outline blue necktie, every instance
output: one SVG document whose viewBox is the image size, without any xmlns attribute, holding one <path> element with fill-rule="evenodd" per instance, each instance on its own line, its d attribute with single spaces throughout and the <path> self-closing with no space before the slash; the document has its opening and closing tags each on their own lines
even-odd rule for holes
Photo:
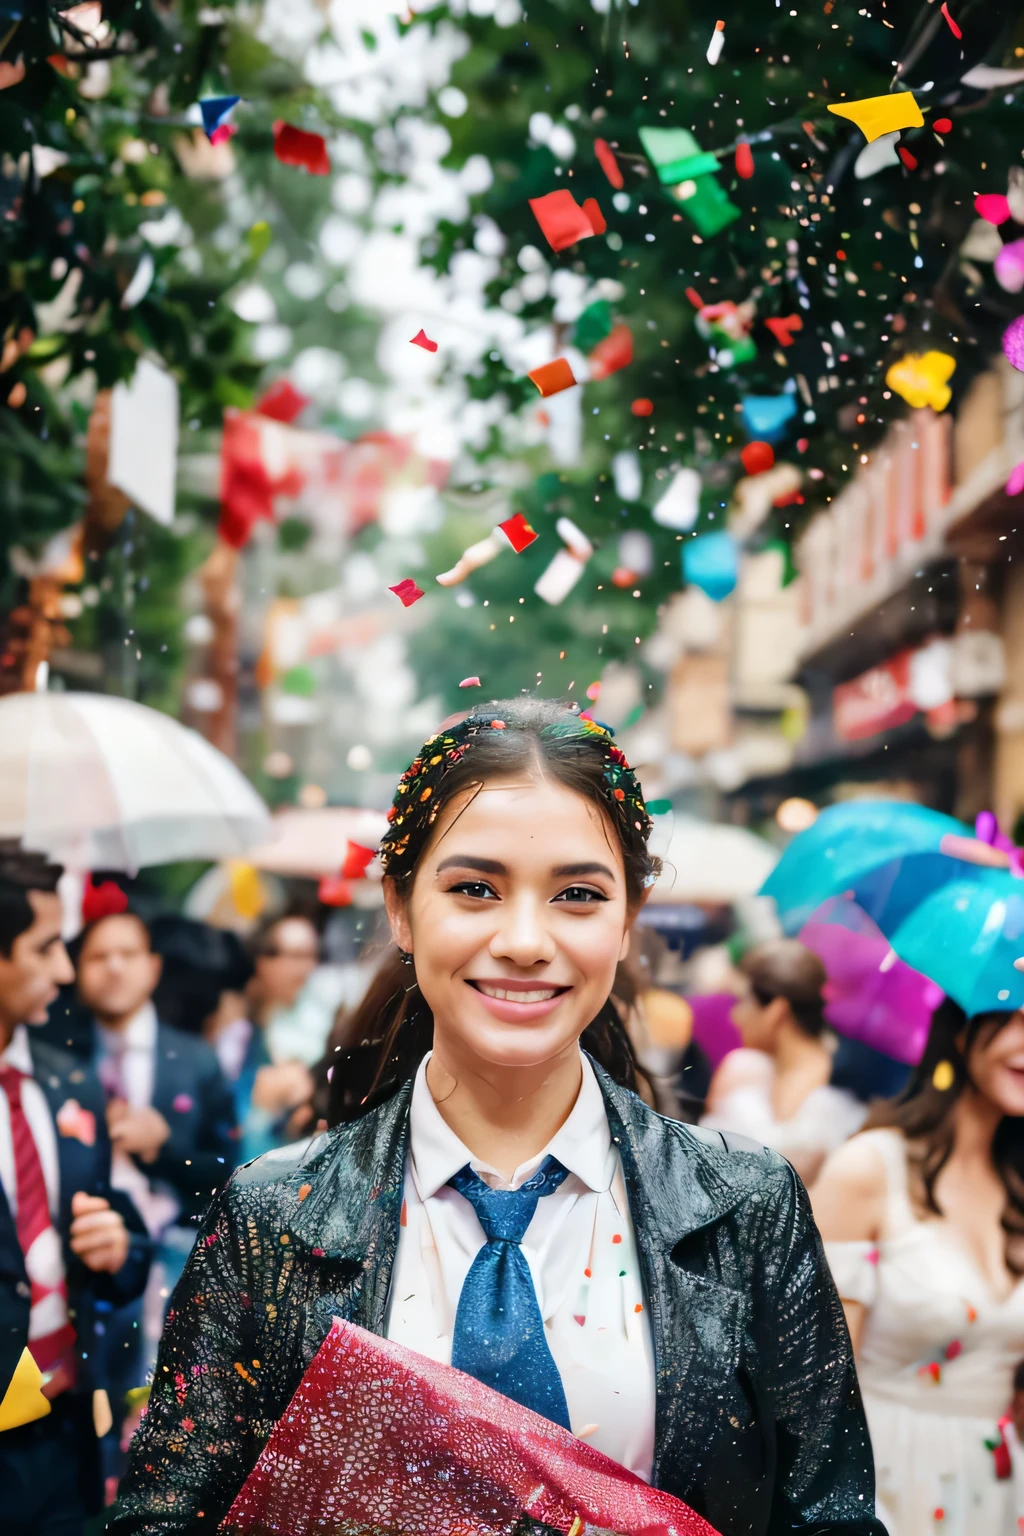
<svg viewBox="0 0 1024 1536">
<path fill-rule="evenodd" d="M 470 1267 L 460 1295 L 454 1327 L 452 1365 L 511 1399 L 570 1430 L 564 1386 L 546 1340 L 544 1326 L 527 1260 L 520 1246 L 541 1197 L 555 1192 L 569 1172 L 549 1155 L 538 1171 L 516 1191 L 491 1190 L 467 1165 L 448 1182 L 473 1205 L 487 1240 Z"/>
</svg>

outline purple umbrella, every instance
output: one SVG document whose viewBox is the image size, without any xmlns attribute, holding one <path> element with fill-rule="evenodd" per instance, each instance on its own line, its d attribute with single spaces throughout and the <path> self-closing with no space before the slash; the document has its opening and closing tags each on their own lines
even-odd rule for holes
<svg viewBox="0 0 1024 1536">
<path fill-rule="evenodd" d="M 933 1012 L 945 995 L 937 985 L 899 959 L 872 920 L 849 897 L 839 896 L 826 901 L 810 918 L 798 935 L 801 942 L 820 957 L 827 971 L 825 1017 L 838 1033 L 905 1063 L 916 1066 L 924 1050 Z"/>
</svg>

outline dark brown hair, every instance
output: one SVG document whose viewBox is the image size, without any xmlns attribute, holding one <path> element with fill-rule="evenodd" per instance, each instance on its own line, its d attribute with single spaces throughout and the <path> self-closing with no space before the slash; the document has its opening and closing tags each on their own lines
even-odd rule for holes
<svg viewBox="0 0 1024 1536">
<path fill-rule="evenodd" d="M 813 1038 L 819 1037 L 824 1029 L 823 990 L 827 977 L 825 967 L 817 955 L 795 939 L 777 939 L 768 941 L 746 952 L 740 963 L 740 968 L 750 981 L 753 992 L 763 1008 L 780 997 L 787 1002 L 794 1021 L 803 1032 Z"/>
<path fill-rule="evenodd" d="M 936 1182 L 954 1147 L 954 1105 L 971 1083 L 970 1056 L 975 1046 L 987 1046 L 1015 1015 L 1012 1010 L 996 1010 L 968 1017 L 956 1003 L 947 998 L 934 1013 L 925 1051 L 900 1097 L 876 1104 L 865 1128 L 897 1128 L 908 1141 L 911 1167 L 922 1183 L 927 1210 L 943 1216 L 935 1194 Z M 1024 1274 L 1024 1118 L 1004 1116 L 996 1131 L 992 1151 L 993 1162 L 1007 1193 L 1001 1224 L 1006 1235 L 1006 1263 L 1013 1275 Z M 936 1067 L 948 1062 L 954 1077 L 948 1089 L 935 1086 Z"/>
<path fill-rule="evenodd" d="M 34 890 L 46 894 L 54 893 L 63 870 L 60 866 L 49 862 L 45 856 L 24 850 L 15 839 L 1 839 L 0 844 L 0 954 L 9 958 L 14 941 L 34 923 L 36 915 L 29 899 L 29 893 Z"/>
<path fill-rule="evenodd" d="M 432 793 L 430 821 L 424 816 L 408 823 L 409 841 L 402 858 L 402 874 L 392 874 L 400 891 L 410 891 L 416 867 L 432 835 L 433 821 L 450 799 L 497 777 L 540 772 L 599 807 L 623 859 L 629 908 L 637 909 L 661 864 L 647 851 L 647 824 L 611 812 L 605 771 L 608 764 L 607 738 L 593 733 L 575 713 L 555 702 L 525 699 L 495 703 L 492 708 L 504 727 L 475 735 L 470 749 L 447 769 Z M 433 1014 L 419 991 L 412 968 L 403 964 L 397 948 L 390 946 L 361 1003 L 343 1023 L 344 1040 L 333 1056 L 328 1112 L 329 1124 L 357 1118 L 412 1078 L 433 1040 Z M 634 1090 L 639 1069 L 618 1011 L 610 997 L 583 1033 L 580 1042 L 617 1082 Z"/>
</svg>

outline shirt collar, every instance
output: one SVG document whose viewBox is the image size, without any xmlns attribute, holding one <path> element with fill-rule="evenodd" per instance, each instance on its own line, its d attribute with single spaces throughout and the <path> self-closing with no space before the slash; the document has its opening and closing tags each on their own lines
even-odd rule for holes
<svg viewBox="0 0 1024 1536">
<path fill-rule="evenodd" d="M 8 1047 L 0 1056 L 0 1062 L 28 1076 L 33 1076 L 33 1065 L 29 1040 L 28 1027 L 24 1024 L 20 1024 L 15 1027 Z"/>
<path fill-rule="evenodd" d="M 130 1019 L 122 1030 L 111 1030 L 97 1021 L 97 1027 L 100 1043 L 106 1053 L 116 1055 L 129 1050 L 155 1050 L 157 1035 L 157 1016 L 152 1002 L 147 1001 Z"/>
<path fill-rule="evenodd" d="M 537 1156 L 520 1165 L 513 1176 L 511 1187 L 519 1187 L 550 1154 L 592 1191 L 600 1192 L 610 1188 L 615 1166 L 614 1150 L 602 1093 L 589 1061 L 581 1053 L 582 1079 L 579 1094 L 566 1121 Z M 493 1175 L 499 1188 L 509 1188 L 508 1182 L 489 1165 L 474 1157 L 443 1119 L 433 1099 L 426 1080 L 427 1055 L 419 1066 L 413 1088 L 410 1111 L 410 1149 L 413 1173 L 420 1199 L 430 1199 L 467 1163 L 475 1172 Z"/>
</svg>

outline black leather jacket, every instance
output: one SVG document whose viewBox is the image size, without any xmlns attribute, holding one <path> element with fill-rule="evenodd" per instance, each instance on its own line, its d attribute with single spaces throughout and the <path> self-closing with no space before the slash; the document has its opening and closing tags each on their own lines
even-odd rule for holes
<svg viewBox="0 0 1024 1536">
<path fill-rule="evenodd" d="M 803 1187 L 787 1163 L 772 1152 L 726 1147 L 722 1137 L 661 1118 L 597 1069 L 613 1136 L 619 1146 L 645 1285 L 656 1361 L 656 1441 L 654 1481 L 702 1513 L 725 1536 L 885 1536 L 875 1515 L 872 1459 L 847 1330 Z M 409 1120 L 409 1085 L 361 1119 L 328 1132 L 305 1149 L 283 1149 L 242 1168 L 210 1208 L 191 1260 L 173 1298 L 147 1416 L 132 1448 L 129 1470 L 107 1528 L 109 1536 L 215 1531 L 337 1314 L 382 1334 L 397 1243 Z"/>
</svg>

